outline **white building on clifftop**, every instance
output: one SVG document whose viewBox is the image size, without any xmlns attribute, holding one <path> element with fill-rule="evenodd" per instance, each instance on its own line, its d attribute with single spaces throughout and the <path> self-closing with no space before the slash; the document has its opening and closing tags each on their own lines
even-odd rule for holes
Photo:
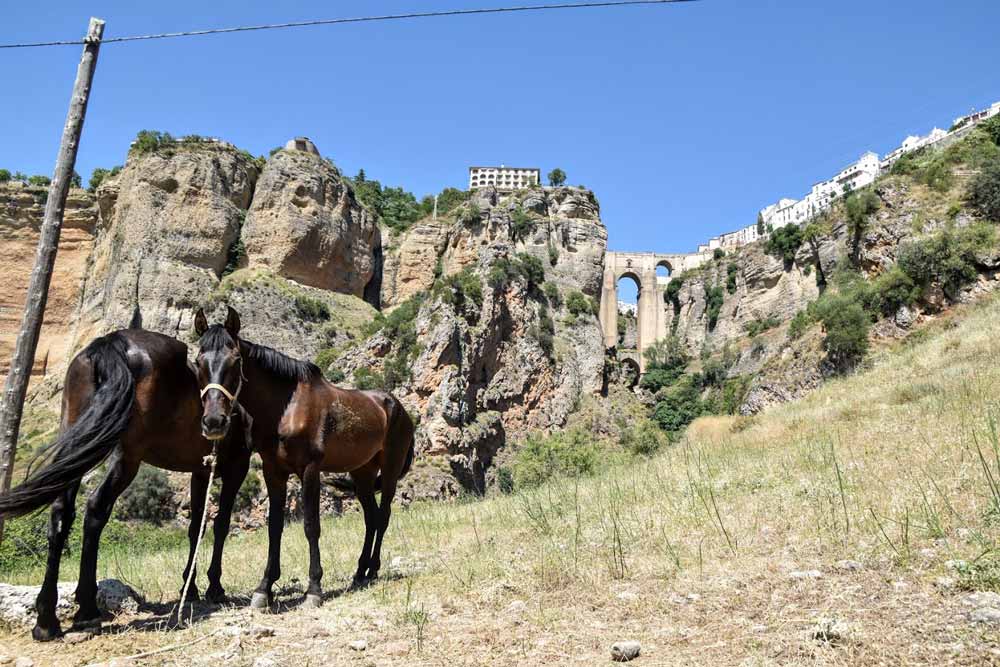
<svg viewBox="0 0 1000 667">
<path fill-rule="evenodd" d="M 469 168 L 469 190 L 485 187 L 493 186 L 500 190 L 512 190 L 525 189 L 540 184 L 540 168 L 517 168 L 501 165 L 497 167 L 474 166 Z"/>
</svg>

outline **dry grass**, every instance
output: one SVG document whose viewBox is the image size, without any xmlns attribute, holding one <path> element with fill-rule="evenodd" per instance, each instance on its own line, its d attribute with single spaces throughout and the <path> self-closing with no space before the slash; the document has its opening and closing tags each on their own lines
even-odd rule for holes
<svg viewBox="0 0 1000 667">
<path fill-rule="evenodd" d="M 969 623 L 966 590 L 1000 587 L 997 544 L 1000 509 L 1000 400 L 1000 338 L 996 334 L 1000 300 L 993 299 L 965 312 L 957 326 L 939 327 L 922 341 L 879 353 L 865 373 L 831 382 L 804 399 L 750 420 L 714 417 L 695 422 L 684 441 L 654 459 L 613 466 L 597 478 L 557 481 L 534 491 L 476 502 L 415 505 L 395 513 L 387 541 L 383 581 L 364 591 L 341 593 L 356 559 L 363 531 L 357 515 L 325 522 L 322 536 L 326 585 L 332 596 L 318 612 L 296 609 L 307 566 L 305 543 L 298 524 L 286 529 L 283 582 L 300 586 L 283 593 L 284 612 L 254 617 L 242 606 L 221 610 L 178 633 L 142 628 L 154 612 L 116 621 L 115 631 L 79 645 L 33 645 L 23 630 L 0 635 L 0 651 L 34 655 L 39 664 L 82 664 L 216 633 L 193 648 L 154 656 L 141 664 L 251 663 L 264 654 L 283 664 L 449 665 L 598 664 L 609 662 L 608 645 L 624 637 L 641 640 L 645 665 L 930 664 L 986 664 L 1000 661 L 998 628 Z M 102 575 L 123 578 L 155 600 L 175 601 L 184 552 L 177 550 L 139 559 L 121 553 L 102 562 Z M 263 569 L 265 535 L 257 533 L 237 537 L 227 551 L 225 580 L 231 592 L 247 596 Z M 849 629 L 840 640 L 826 643 L 811 636 L 822 619 L 836 619 Z M 274 627 L 275 637 L 234 639 L 229 628 L 254 624 Z M 347 644 L 360 638 L 369 641 L 365 652 L 352 651 Z M 954 577 L 956 588 L 935 586 L 936 577 Z M 857 571 L 837 567 L 844 558 L 861 563 Z M 945 566 L 950 559 L 971 563 L 955 572 Z M 819 578 L 791 576 L 810 569 L 822 573 Z"/>
</svg>

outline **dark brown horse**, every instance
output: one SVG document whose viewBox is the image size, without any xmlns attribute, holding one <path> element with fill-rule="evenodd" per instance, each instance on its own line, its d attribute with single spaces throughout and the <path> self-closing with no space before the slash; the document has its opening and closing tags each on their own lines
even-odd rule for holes
<svg viewBox="0 0 1000 667">
<path fill-rule="evenodd" d="M 187 359 L 187 346 L 173 338 L 140 329 L 127 329 L 97 338 L 73 359 L 68 369 L 63 393 L 60 435 L 47 449 L 46 464 L 7 494 L 0 496 L 0 517 L 18 517 L 52 504 L 48 535 L 48 557 L 44 582 L 36 602 L 37 620 L 32 637 L 43 642 L 62 634 L 56 614 L 57 585 L 61 555 L 75 517 L 75 501 L 82 476 L 110 457 L 106 477 L 87 502 L 76 598 L 79 608 L 74 618 L 74 626 L 87 626 L 99 621 L 96 576 L 99 540 L 117 498 L 130 484 L 143 462 L 165 469 L 191 473 L 191 500 L 190 551 L 184 579 L 190 569 L 207 492 L 209 469 L 202 458 L 212 453 L 213 445 L 202 433 L 218 438 L 223 414 L 203 419 L 197 379 Z M 226 597 L 221 584 L 221 558 L 235 496 L 247 473 L 250 455 L 242 429 L 233 429 L 233 435 L 220 441 L 217 468 L 223 486 L 214 527 L 214 547 L 206 596 L 214 602 Z"/>
<path fill-rule="evenodd" d="M 264 476 L 270 500 L 268 521 L 269 549 L 265 574 L 253 597 L 252 605 L 261 609 L 273 603 L 272 585 L 280 577 L 280 550 L 288 477 L 295 473 L 302 481 L 305 534 L 309 544 L 310 563 L 306 605 L 320 605 L 322 570 L 319 551 L 319 501 L 321 472 L 348 472 L 353 480 L 356 494 L 363 509 L 366 527 L 364 543 L 354 580 L 357 585 L 376 578 L 380 567 L 380 552 L 398 480 L 410 469 L 414 454 L 414 424 L 396 397 L 384 392 L 343 390 L 326 381 L 317 365 L 292 359 L 270 348 L 239 338 L 240 320 L 236 311 L 229 307 L 226 324 L 209 326 L 201 310 L 195 317 L 195 331 L 202 337 L 196 365 L 200 386 L 225 388 L 203 393 L 205 419 L 227 413 L 231 406 L 230 396 L 239 393 L 239 401 L 252 418 L 253 441 L 262 458 Z M 375 491 L 381 491 L 381 502 L 376 502 Z"/>
</svg>

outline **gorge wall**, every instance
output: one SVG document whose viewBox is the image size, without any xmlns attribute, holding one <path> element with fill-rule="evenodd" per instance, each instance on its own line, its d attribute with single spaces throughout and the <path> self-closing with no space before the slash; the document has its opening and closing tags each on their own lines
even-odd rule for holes
<svg viewBox="0 0 1000 667">
<path fill-rule="evenodd" d="M 572 295 L 591 305 L 599 293 L 606 234 L 593 193 L 577 188 L 540 188 L 505 197 L 493 190 L 477 192 L 450 214 L 420 220 L 402 232 L 380 227 L 377 217 L 358 201 L 351 183 L 331 162 L 311 152 L 283 149 L 264 161 L 221 141 L 203 140 L 131 152 L 123 169 L 91 193 L 75 189 L 70 196 L 31 397 L 32 406 L 56 416 L 65 367 L 72 355 L 97 336 L 127 326 L 137 310 L 143 327 L 193 343 L 192 317 L 200 305 L 218 320 L 226 303 L 241 311 L 244 336 L 298 358 L 321 361 L 331 378 L 370 387 L 372 376 L 397 393 L 419 421 L 417 467 L 406 495 L 453 495 L 462 487 L 483 489 L 490 461 L 507 441 L 533 430 L 559 428 L 583 395 L 601 391 L 604 356 L 595 309 L 569 311 L 564 299 Z M 3 297 L 1 352 L 8 359 L 17 333 L 45 193 L 15 184 L 0 185 L 0 251 L 13 269 Z M 392 335 L 395 309 L 409 309 L 408 340 Z M 408 364 L 404 378 L 384 371 L 403 354 Z"/>
</svg>

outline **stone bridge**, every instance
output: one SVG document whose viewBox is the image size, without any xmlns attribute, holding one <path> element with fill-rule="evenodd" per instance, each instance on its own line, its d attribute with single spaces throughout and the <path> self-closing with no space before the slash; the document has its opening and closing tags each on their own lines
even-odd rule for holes
<svg viewBox="0 0 1000 667">
<path fill-rule="evenodd" d="M 665 289 L 674 275 L 696 267 L 712 259 L 712 253 L 669 254 L 608 251 L 605 256 L 604 271 L 599 318 L 607 348 L 616 347 L 618 342 L 618 281 L 624 277 L 632 278 L 638 287 L 637 320 L 638 336 L 636 353 L 627 355 L 638 363 L 640 372 L 645 372 L 645 361 L 643 353 L 653 342 L 667 336 L 667 305 L 664 300 Z M 668 273 L 666 277 L 657 276 L 657 267 L 666 267 Z"/>
</svg>

